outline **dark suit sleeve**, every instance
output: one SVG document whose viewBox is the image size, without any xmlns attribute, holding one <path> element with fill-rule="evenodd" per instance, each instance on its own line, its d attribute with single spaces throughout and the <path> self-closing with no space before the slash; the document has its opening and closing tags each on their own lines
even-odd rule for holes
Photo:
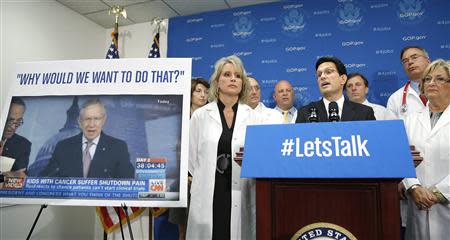
<svg viewBox="0 0 450 240">
<path fill-rule="evenodd" d="M 306 118 L 307 114 L 305 112 L 305 107 L 301 107 L 303 108 L 298 109 L 297 120 L 296 118 L 296 123 L 304 123 L 308 122 L 308 119 Z"/>
<path fill-rule="evenodd" d="M 369 108 L 367 113 L 367 117 L 366 120 L 376 120 L 373 109 L 370 107 Z"/>
<path fill-rule="evenodd" d="M 48 163 L 45 167 L 38 175 L 38 176 L 43 177 L 60 177 L 60 166 L 59 159 L 62 154 L 63 154 L 60 143 L 57 143 L 56 147 L 55 145 L 55 150 L 53 151 L 52 156 Z"/>
<path fill-rule="evenodd" d="M 130 161 L 130 158 L 127 145 L 124 141 L 119 141 L 117 145 L 117 157 L 118 161 L 117 162 L 115 178 L 134 178 L 135 173 L 134 168 Z"/>
<path fill-rule="evenodd" d="M 11 156 L 16 159 L 11 169 L 11 171 L 16 171 L 22 169 L 26 169 L 28 166 L 29 162 L 29 158 L 31 150 L 31 142 L 24 138 L 18 146 L 14 146 L 15 148 L 15 156 Z"/>
</svg>

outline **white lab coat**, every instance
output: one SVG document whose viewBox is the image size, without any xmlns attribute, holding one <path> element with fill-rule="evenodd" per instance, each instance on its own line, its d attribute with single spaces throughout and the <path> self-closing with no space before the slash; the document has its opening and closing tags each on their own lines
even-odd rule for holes
<svg viewBox="0 0 450 240">
<path fill-rule="evenodd" d="M 425 160 L 416 168 L 417 178 L 408 178 L 403 180 L 406 189 L 415 184 L 420 184 L 426 188 L 436 187 L 450 201 L 450 108 L 448 106 L 433 129 L 431 129 L 429 108 L 427 106 L 426 109 L 418 113 L 408 115 L 405 119 L 405 125 L 410 145 L 414 144 Z M 438 240 L 449 239 L 450 233 L 450 203 L 433 205 L 429 211 L 419 210 L 413 200 L 409 198 L 408 203 L 408 213 L 406 233 L 406 239 L 411 240 Z"/>
<path fill-rule="evenodd" d="M 283 123 L 283 116 L 280 112 L 276 110 L 271 108 L 267 108 L 262 102 L 259 102 L 259 103 L 254 110 L 259 113 L 261 114 L 262 119 L 265 124 L 279 124 Z"/>
<path fill-rule="evenodd" d="M 407 111 L 405 112 L 402 111 L 401 108 L 403 97 L 403 91 L 406 84 L 405 84 L 390 96 L 387 103 L 387 109 L 385 118 L 386 120 L 399 119 L 404 119 L 407 115 L 421 111 L 425 109 L 425 107 L 420 98 L 419 94 L 409 85 L 406 96 Z M 402 226 L 406 226 L 407 210 L 407 201 L 403 200 L 400 200 L 401 217 L 402 221 Z"/>
<path fill-rule="evenodd" d="M 404 119 L 406 115 L 407 115 L 413 112 L 417 112 L 426 109 L 420 98 L 419 94 L 410 86 L 408 88 L 406 98 L 407 112 L 402 112 L 401 108 L 403 96 L 404 85 L 391 95 L 388 100 L 387 105 L 388 115 L 388 119 Z"/>
<path fill-rule="evenodd" d="M 214 101 L 195 111 L 190 121 L 189 165 L 189 170 L 193 177 L 191 189 L 191 198 L 187 229 L 187 239 L 191 239 L 195 240 L 212 238 L 212 216 L 215 175 L 218 144 L 222 131 L 222 125 L 219 110 L 216 102 Z M 247 105 L 243 104 L 239 104 L 233 133 L 232 144 L 232 174 L 231 223 L 230 230 L 231 234 L 230 239 L 255 239 L 256 234 L 255 225 L 255 213 L 256 211 L 254 187 L 255 183 L 254 179 L 240 179 L 241 168 L 234 160 L 234 155 L 244 144 L 246 129 L 247 125 L 261 123 L 261 116 Z"/>
</svg>

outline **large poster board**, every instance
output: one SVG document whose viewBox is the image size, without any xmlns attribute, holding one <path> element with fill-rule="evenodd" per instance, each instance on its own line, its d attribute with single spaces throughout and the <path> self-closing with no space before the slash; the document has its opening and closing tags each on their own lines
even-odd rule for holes
<svg viewBox="0 0 450 240">
<path fill-rule="evenodd" d="M 172 59 L 134 59 L 88 60 L 34 62 L 17 64 L 16 74 L 10 79 L 13 83 L 7 98 L 7 104 L 1 110 L 1 130 L 3 138 L 1 164 L 8 169 L 3 169 L 4 182 L 0 184 L 1 204 L 46 204 L 55 205 L 118 206 L 124 203 L 128 206 L 155 207 L 185 207 L 187 203 L 187 159 L 191 72 L 191 59 Z M 25 104 L 25 111 L 20 118 L 13 114 L 18 104 L 18 99 Z M 85 162 L 87 140 L 94 137 L 94 147 L 89 147 L 89 165 Z M 25 167 L 27 175 L 7 173 Z"/>
</svg>

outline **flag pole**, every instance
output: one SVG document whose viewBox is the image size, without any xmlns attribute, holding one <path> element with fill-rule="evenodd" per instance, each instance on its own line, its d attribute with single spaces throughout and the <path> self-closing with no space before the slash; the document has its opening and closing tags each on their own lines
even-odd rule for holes
<svg viewBox="0 0 450 240">
<path fill-rule="evenodd" d="M 113 5 L 108 12 L 108 15 L 114 15 L 115 17 L 114 31 L 111 34 L 113 38 L 114 43 L 117 49 L 118 49 L 118 37 L 119 33 L 118 29 L 119 25 L 119 17 L 121 16 L 125 19 L 127 19 L 127 14 L 125 9 L 124 8 L 124 7 L 117 5 Z"/>
</svg>

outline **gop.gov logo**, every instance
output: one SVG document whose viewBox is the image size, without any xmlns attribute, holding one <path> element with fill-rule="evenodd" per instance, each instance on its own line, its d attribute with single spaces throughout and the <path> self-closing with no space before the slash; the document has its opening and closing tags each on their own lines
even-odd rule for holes
<svg viewBox="0 0 450 240">
<path fill-rule="evenodd" d="M 413 25 L 421 22 L 424 20 L 426 11 L 425 6 L 428 2 L 425 0 L 400 0 L 393 6 L 396 6 L 397 10 L 397 16 L 400 22 L 404 24 L 411 24 Z"/>
<path fill-rule="evenodd" d="M 232 34 L 233 38 L 239 41 L 247 41 L 253 38 L 255 29 L 254 22 L 254 21 L 251 17 L 251 15 L 244 15 L 236 16 L 236 14 L 231 25 L 232 29 Z"/>
<path fill-rule="evenodd" d="M 342 30 L 346 31 L 350 31 L 359 30 L 364 24 L 364 17 L 365 9 L 362 5 L 355 1 L 351 2 L 347 2 L 343 4 L 338 5 L 338 6 L 335 11 L 335 15 L 336 13 L 338 27 Z"/>
<path fill-rule="evenodd" d="M 306 13 L 301 9 L 290 9 L 290 10 L 283 14 L 280 18 L 282 31 L 287 35 L 293 36 L 297 36 L 298 35 L 304 31 L 306 26 Z"/>
<path fill-rule="evenodd" d="M 337 240 L 358 240 L 354 235 L 344 228 L 334 224 L 322 222 L 314 223 L 306 226 L 300 229 L 290 240 L 332 240 L 330 239 Z"/>
</svg>

